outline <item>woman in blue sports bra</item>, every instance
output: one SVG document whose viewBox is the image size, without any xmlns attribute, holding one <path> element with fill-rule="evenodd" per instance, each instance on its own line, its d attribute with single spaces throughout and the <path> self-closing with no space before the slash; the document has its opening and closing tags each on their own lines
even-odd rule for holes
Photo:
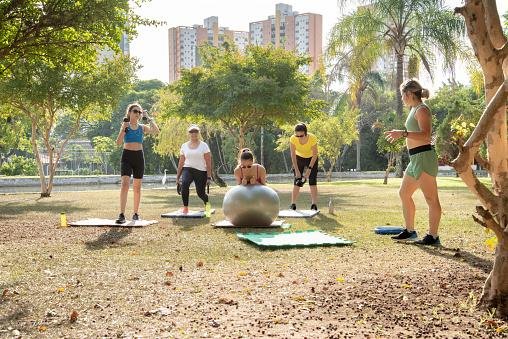
<svg viewBox="0 0 508 339">
<path fill-rule="evenodd" d="M 235 168 L 234 173 L 237 183 L 237 184 L 246 185 L 259 184 L 266 185 L 266 172 L 265 168 L 261 165 L 256 163 L 252 152 L 249 148 L 245 148 L 241 150 L 239 155 L 238 166 Z"/>
<path fill-rule="evenodd" d="M 437 155 L 431 143 L 432 127 L 432 114 L 429 108 L 422 102 L 422 98 L 428 98 L 430 93 L 415 80 L 408 80 L 400 86 L 402 99 L 405 105 L 411 108 L 405 124 L 405 130 L 392 130 L 384 133 L 388 142 L 393 142 L 402 137 L 406 138 L 406 144 L 410 158 L 410 162 L 404 174 L 399 193 L 402 204 L 405 223 L 405 229 L 399 234 L 391 238 L 400 241 L 411 241 L 417 239 L 417 234 L 414 228 L 415 206 L 412 195 L 419 187 L 423 193 L 429 208 L 429 230 L 427 235 L 414 243 L 425 245 L 440 245 L 438 231 L 441 215 L 441 207 L 439 199 L 436 178 L 438 171 Z"/>
<path fill-rule="evenodd" d="M 159 133 L 159 129 L 154 120 L 150 118 L 146 115 L 146 111 L 143 111 L 141 105 L 137 103 L 133 103 L 127 107 L 125 116 L 116 141 L 117 145 L 123 144 L 123 151 L 121 159 L 121 182 L 120 205 L 120 213 L 116 221 L 117 224 L 122 224 L 126 222 L 125 215 L 125 210 L 130 183 L 130 177 L 133 176 L 134 210 L 132 220 L 140 220 L 139 210 L 141 191 L 141 184 L 144 172 L 144 163 L 143 146 L 142 146 L 144 134 L 155 134 Z M 148 122 L 148 126 L 139 123 L 142 114 Z"/>
</svg>

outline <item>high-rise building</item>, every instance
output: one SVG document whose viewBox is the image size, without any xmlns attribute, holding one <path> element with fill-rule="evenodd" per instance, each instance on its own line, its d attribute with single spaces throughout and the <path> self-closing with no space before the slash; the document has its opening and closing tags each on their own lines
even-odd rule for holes
<svg viewBox="0 0 508 339">
<path fill-rule="evenodd" d="M 180 78 L 181 69 L 189 69 L 200 64 L 198 49 L 201 45 L 208 44 L 217 47 L 221 45 L 227 40 L 234 42 L 240 50 L 244 50 L 248 44 L 249 33 L 245 31 L 236 31 L 230 30 L 226 27 L 219 27 L 217 15 L 204 19 L 204 25 L 184 26 L 174 27 L 169 29 L 168 39 L 169 51 L 169 81 L 170 83 Z"/>
<path fill-rule="evenodd" d="M 319 68 L 320 60 L 322 53 L 322 17 L 320 14 L 308 13 L 299 13 L 292 10 L 292 6 L 287 4 L 280 3 L 276 5 L 275 15 L 269 16 L 267 20 L 264 20 L 250 23 L 249 31 L 250 35 L 250 43 L 256 45 L 267 45 L 271 44 L 277 47 L 282 47 L 288 50 L 292 50 L 301 55 L 309 55 L 312 60 L 310 65 L 304 67 L 302 71 L 308 74 L 312 74 Z"/>
<path fill-rule="evenodd" d="M 217 16 L 206 18 L 203 25 L 171 27 L 168 32 L 169 58 L 169 79 L 170 83 L 180 78 L 182 69 L 189 69 L 200 64 L 198 49 L 201 45 L 207 44 L 218 47 L 226 40 L 233 41 L 241 51 L 245 50 L 248 44 L 280 47 L 294 51 L 301 55 L 309 55 L 312 60 L 310 64 L 302 67 L 301 71 L 312 75 L 320 66 L 320 60 L 322 53 L 322 15 L 312 13 L 299 13 L 292 10 L 292 5 L 280 3 L 276 5 L 275 14 L 266 20 L 249 23 L 249 31 L 236 31 L 230 30 L 226 27 L 220 27 Z"/>
<path fill-rule="evenodd" d="M 122 33 L 121 39 L 119 43 L 120 52 L 122 55 L 129 56 L 130 54 L 130 46 L 128 36 L 126 32 Z M 98 52 L 99 53 L 98 58 L 99 62 L 103 62 L 105 60 L 113 59 L 116 53 L 110 48 L 106 48 Z"/>
</svg>

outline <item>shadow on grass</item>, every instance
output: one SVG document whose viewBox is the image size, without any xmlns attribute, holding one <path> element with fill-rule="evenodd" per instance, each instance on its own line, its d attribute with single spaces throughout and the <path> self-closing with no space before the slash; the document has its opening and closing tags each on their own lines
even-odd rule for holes
<svg viewBox="0 0 508 339">
<path fill-rule="evenodd" d="M 101 250 L 107 248 L 114 247 L 118 247 L 120 246 L 116 243 L 127 236 L 132 232 L 132 228 L 116 227 L 111 227 L 109 230 L 101 234 L 96 240 L 85 242 L 87 249 L 92 250 Z M 122 246 L 128 246 L 126 243 Z"/>
<path fill-rule="evenodd" d="M 87 211 L 91 208 L 84 207 L 74 204 L 67 202 L 57 202 L 45 199 L 46 200 L 38 201 L 34 200 L 22 202 L 20 201 L 12 202 L 8 202 L 0 204 L 0 216 L 5 217 L 12 215 L 19 215 L 26 214 L 30 212 L 52 212 L 57 214 L 63 211 L 67 213 Z"/>
<path fill-rule="evenodd" d="M 202 227 L 206 225 L 210 224 L 210 218 L 163 218 L 163 220 L 168 220 L 170 224 L 169 227 L 175 227 L 173 226 L 179 227 L 180 230 L 185 231 L 191 231 L 195 229 L 197 227 Z"/>
<path fill-rule="evenodd" d="M 344 226 L 344 225 L 340 223 L 334 218 L 332 218 L 325 214 L 322 211 L 315 216 L 316 217 L 306 219 L 307 223 L 311 226 L 315 227 L 327 232 L 331 232 L 335 231 L 339 228 L 345 227 Z"/>
<path fill-rule="evenodd" d="M 452 260 L 458 262 L 464 262 L 470 266 L 481 270 L 487 274 L 491 271 L 493 266 L 493 262 L 491 261 L 473 254 L 462 249 L 454 248 L 450 248 L 443 246 L 427 246 L 417 245 L 413 243 L 409 242 L 401 242 L 401 244 L 416 246 L 424 251 L 429 254 Z"/>
</svg>

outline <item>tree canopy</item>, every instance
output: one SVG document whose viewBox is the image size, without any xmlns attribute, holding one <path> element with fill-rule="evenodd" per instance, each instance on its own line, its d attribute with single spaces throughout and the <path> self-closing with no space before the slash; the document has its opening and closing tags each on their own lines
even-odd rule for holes
<svg viewBox="0 0 508 339">
<path fill-rule="evenodd" d="M 222 49 L 207 46 L 201 49 L 203 57 L 203 66 L 183 71 L 182 78 L 169 88 L 179 96 L 178 104 L 171 106 L 175 115 L 201 117 L 209 121 L 220 122 L 237 139 L 238 148 L 243 148 L 245 133 L 257 127 L 299 121 L 310 115 L 317 113 L 324 104 L 321 100 L 311 99 L 309 77 L 300 72 L 300 68 L 309 62 L 308 58 L 296 55 L 292 52 L 271 47 L 249 46 L 244 54 L 227 45 Z"/>
</svg>

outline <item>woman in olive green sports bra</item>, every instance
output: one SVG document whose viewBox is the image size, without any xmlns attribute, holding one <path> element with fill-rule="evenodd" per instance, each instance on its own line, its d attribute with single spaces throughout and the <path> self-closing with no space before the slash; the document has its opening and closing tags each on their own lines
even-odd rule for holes
<svg viewBox="0 0 508 339">
<path fill-rule="evenodd" d="M 437 155 L 431 143 L 432 127 L 432 115 L 428 107 L 422 101 L 422 97 L 427 99 L 430 93 L 415 80 L 408 80 L 400 86 L 401 95 L 405 106 L 411 107 L 405 124 L 406 130 L 393 130 L 385 132 L 385 137 L 389 142 L 393 142 L 403 137 L 406 138 L 406 143 L 410 156 L 410 162 L 407 167 L 399 190 L 399 194 L 402 204 L 405 223 L 405 230 L 392 238 L 399 241 L 411 241 L 417 239 L 417 234 L 414 228 L 415 206 L 412 195 L 419 187 L 423 193 L 429 208 L 429 231 L 425 237 L 414 243 L 425 245 L 439 245 L 438 229 L 441 216 L 441 206 L 439 201 L 436 178 L 438 170 Z"/>
</svg>

